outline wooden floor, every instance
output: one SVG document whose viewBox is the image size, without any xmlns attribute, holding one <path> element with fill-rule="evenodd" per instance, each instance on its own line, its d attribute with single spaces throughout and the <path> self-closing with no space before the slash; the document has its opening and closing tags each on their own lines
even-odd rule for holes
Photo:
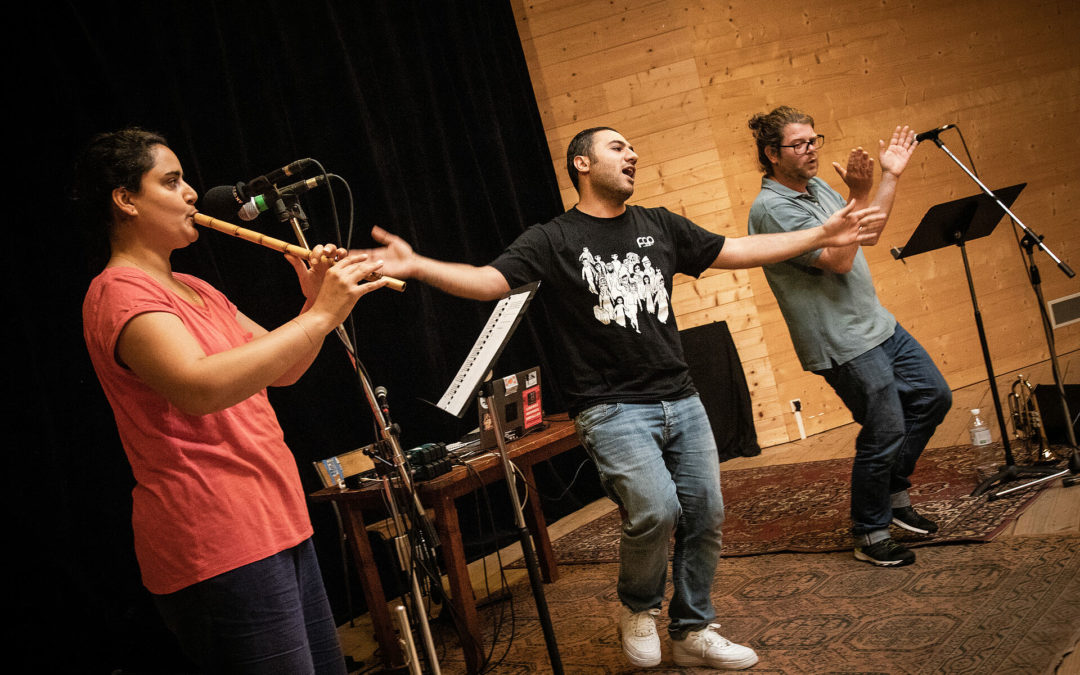
<svg viewBox="0 0 1080 675">
<path fill-rule="evenodd" d="M 1065 488 L 1058 479 L 1044 487 L 1038 499 L 999 537 L 1051 534 L 1080 534 L 1080 486 Z M 728 460 L 722 464 L 721 471 L 841 458 L 852 456 L 858 425 L 850 424 L 806 439 L 764 449 L 759 456 Z M 927 447 L 945 447 L 969 443 L 968 424 L 971 408 L 978 408 L 989 413 L 994 440 L 999 440 L 992 398 L 987 383 L 983 382 L 953 391 L 953 408 L 931 440 Z M 521 558 L 520 546 L 515 544 L 485 559 L 469 565 L 477 597 L 482 598 L 502 584 L 499 575 L 504 573 L 508 584 L 528 579 L 525 570 L 503 570 L 502 566 Z M 372 663 L 374 647 L 370 622 L 366 615 L 339 630 L 347 654 L 359 662 Z M 1052 385 L 1054 380 L 1049 362 L 1043 362 L 1015 372 L 997 373 L 999 394 L 1005 417 L 1009 416 L 1007 398 L 1018 375 L 1022 373 L 1031 384 Z M 550 536 L 555 539 L 612 510 L 615 505 L 604 498 L 548 526 Z M 1080 350 L 1059 356 L 1059 371 L 1066 384 L 1080 383 Z M 1080 672 L 1080 643 L 1057 671 L 1058 675 Z"/>
</svg>

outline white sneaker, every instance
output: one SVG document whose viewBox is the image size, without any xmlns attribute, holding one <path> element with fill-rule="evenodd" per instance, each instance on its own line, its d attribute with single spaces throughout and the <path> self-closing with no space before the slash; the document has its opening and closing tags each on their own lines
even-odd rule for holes
<svg viewBox="0 0 1080 675">
<path fill-rule="evenodd" d="M 712 668 L 734 670 L 747 668 L 757 663 L 758 657 L 752 648 L 732 643 L 718 633 L 719 624 L 709 624 L 705 629 L 689 632 L 684 640 L 672 640 L 674 664 L 681 666 L 695 666 L 706 665 Z"/>
<path fill-rule="evenodd" d="M 661 650 L 660 641 L 656 627 L 656 618 L 661 611 L 657 608 L 634 613 L 623 604 L 620 609 L 620 634 L 624 653 L 631 664 L 637 667 L 651 667 L 659 664 L 661 660 Z"/>
</svg>

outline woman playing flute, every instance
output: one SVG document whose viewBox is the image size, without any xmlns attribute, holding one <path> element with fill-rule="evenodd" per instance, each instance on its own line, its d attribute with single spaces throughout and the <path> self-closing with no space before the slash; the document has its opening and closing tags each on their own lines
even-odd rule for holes
<svg viewBox="0 0 1080 675">
<path fill-rule="evenodd" d="M 306 302 L 297 317 L 269 332 L 239 311 L 226 297 L 201 279 L 172 271 L 170 254 L 196 240 L 194 190 L 185 182 L 180 162 L 161 135 L 133 128 L 94 137 L 76 166 L 75 198 L 109 243 L 110 257 L 104 269 L 91 283 L 83 305 L 84 337 L 98 378 L 114 412 L 120 437 L 136 480 L 133 495 L 134 542 L 142 578 L 166 622 L 188 654 L 208 672 L 281 673 L 346 673 L 344 661 L 311 540 L 312 530 L 297 467 L 267 397 L 266 388 L 294 383 L 315 359 L 325 336 L 343 321 L 361 296 L 384 285 L 382 280 L 360 284 L 382 265 L 330 245 L 314 247 L 307 263 L 291 256 Z"/>
</svg>

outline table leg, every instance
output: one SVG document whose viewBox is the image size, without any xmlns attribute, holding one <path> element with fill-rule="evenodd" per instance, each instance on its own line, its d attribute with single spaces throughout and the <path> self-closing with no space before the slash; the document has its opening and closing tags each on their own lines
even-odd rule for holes
<svg viewBox="0 0 1080 675">
<path fill-rule="evenodd" d="M 461 634 L 462 646 L 467 668 L 469 673 L 478 673 L 483 662 L 483 647 L 475 598 L 467 566 L 456 507 L 452 498 L 442 496 L 433 506 L 435 521 L 439 536 L 443 560 L 449 580 L 453 604 L 456 615 L 464 625 L 459 626 Z"/>
<path fill-rule="evenodd" d="M 384 655 L 384 662 L 391 667 L 401 667 L 404 662 L 383 589 L 360 509 L 350 505 L 346 507 L 347 517 L 345 525 L 355 560 L 357 571 L 361 579 L 364 595 L 373 624 L 376 639 Z"/>
</svg>

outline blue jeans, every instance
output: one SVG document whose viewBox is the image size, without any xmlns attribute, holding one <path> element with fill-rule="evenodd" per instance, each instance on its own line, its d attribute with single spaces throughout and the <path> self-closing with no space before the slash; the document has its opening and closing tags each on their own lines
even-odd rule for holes
<svg viewBox="0 0 1080 675">
<path fill-rule="evenodd" d="M 851 505 L 852 531 L 859 545 L 867 545 L 888 538 L 893 506 L 906 506 L 906 493 L 915 464 L 935 430 L 950 409 L 952 397 L 949 387 L 929 356 L 917 341 L 898 323 L 893 335 L 879 346 L 843 364 L 818 372 L 831 385 L 862 428 L 856 439 L 856 452 L 852 472 Z"/>
<path fill-rule="evenodd" d="M 264 559 L 227 572 L 167 595 L 155 595 L 154 600 L 168 627 L 178 638 L 185 653 L 209 673 L 346 675 L 345 662 L 312 543 L 309 539 L 297 546 Z"/>
<path fill-rule="evenodd" d="M 644 404 L 622 403 L 600 404 L 582 411 L 574 420 L 580 441 L 596 465 L 606 493 L 625 511 L 620 544 L 620 566 L 617 591 L 620 599 L 633 613 L 660 607 L 664 597 L 669 545 L 674 532 L 675 544 L 672 566 L 673 596 L 669 605 L 669 631 L 675 639 L 682 639 L 688 631 L 702 629 L 715 618 L 710 593 L 721 548 L 721 525 L 724 519 L 717 449 L 708 419 L 698 395 L 679 400 Z"/>
</svg>

